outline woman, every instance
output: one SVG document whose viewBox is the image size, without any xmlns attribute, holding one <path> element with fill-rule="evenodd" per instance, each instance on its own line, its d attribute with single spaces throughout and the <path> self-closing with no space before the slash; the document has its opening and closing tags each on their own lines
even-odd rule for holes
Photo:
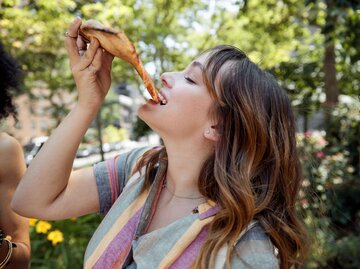
<svg viewBox="0 0 360 269">
<path fill-rule="evenodd" d="M 304 259 L 306 247 L 306 234 L 295 214 L 295 203 L 301 183 L 300 165 L 296 153 L 294 121 L 289 101 L 273 78 L 261 70 L 236 48 L 228 46 L 217 47 L 202 54 L 183 71 L 163 74 L 161 95 L 166 99 L 166 105 L 160 105 L 150 101 L 139 108 L 139 116 L 162 137 L 165 146 L 148 149 L 138 149 L 95 166 L 72 172 L 72 165 L 79 143 L 96 114 L 111 84 L 111 64 L 113 57 L 101 49 L 96 39 L 92 40 L 88 50 L 84 53 L 85 46 L 77 36 L 81 21 L 77 19 L 69 26 L 66 44 L 79 95 L 78 103 L 52 135 L 30 166 L 14 197 L 13 206 L 20 214 L 45 219 L 62 219 L 94 212 L 103 212 L 106 216 L 89 243 L 85 256 L 84 268 L 228 268 L 288 268 L 292 265 L 299 267 Z"/>
<path fill-rule="evenodd" d="M 30 253 L 29 230 L 29 224 L 28 219 L 22 217 L 17 214 L 11 209 L 10 204 L 13 194 L 20 180 L 24 173 L 26 168 L 23 151 L 21 146 L 17 140 L 4 132 L 0 132 L 0 225 L 0 268 L 8 264 L 5 268 L 15 268 L 20 269 L 29 267 Z M 14 59 L 10 55 L 5 52 L 0 42 L 0 120 L 4 119 L 10 116 L 16 117 L 16 111 L 12 99 L 15 92 L 19 90 L 20 76 L 20 70 Z"/>
</svg>

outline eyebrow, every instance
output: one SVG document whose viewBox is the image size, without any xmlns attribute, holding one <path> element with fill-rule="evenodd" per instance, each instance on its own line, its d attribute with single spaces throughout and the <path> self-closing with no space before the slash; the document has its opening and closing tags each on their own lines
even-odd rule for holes
<svg viewBox="0 0 360 269">
<path fill-rule="evenodd" d="M 191 66 L 194 67 L 199 67 L 203 72 L 204 67 L 200 62 L 196 61 L 195 61 L 191 63 Z"/>
</svg>

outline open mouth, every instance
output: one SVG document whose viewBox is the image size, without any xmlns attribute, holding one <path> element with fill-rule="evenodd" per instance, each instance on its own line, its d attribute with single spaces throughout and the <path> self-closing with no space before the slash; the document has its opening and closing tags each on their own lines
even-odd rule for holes
<svg viewBox="0 0 360 269">
<path fill-rule="evenodd" d="M 158 93 L 158 96 L 160 100 L 160 105 L 166 105 L 167 103 L 167 101 L 165 97 L 160 93 Z"/>
</svg>

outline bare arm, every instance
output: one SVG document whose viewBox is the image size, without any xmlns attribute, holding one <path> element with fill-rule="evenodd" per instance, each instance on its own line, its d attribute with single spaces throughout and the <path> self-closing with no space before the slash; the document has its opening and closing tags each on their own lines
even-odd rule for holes
<svg viewBox="0 0 360 269">
<path fill-rule="evenodd" d="M 113 57 L 101 49 L 97 40 L 93 40 L 84 55 L 80 55 L 79 49 L 86 47 L 78 37 L 78 41 L 68 36 L 65 44 L 69 55 L 71 68 L 76 82 L 79 98 L 76 106 L 54 132 L 31 163 L 16 192 L 12 204 L 13 208 L 21 215 L 50 220 L 61 219 L 78 216 L 97 211 L 99 207 L 98 197 L 94 175 L 91 168 L 87 168 L 72 172 L 72 167 L 78 147 L 85 133 L 95 116 L 110 87 L 111 81 L 111 65 Z M 76 36 L 82 20 L 77 19 L 70 26 L 68 31 L 70 36 Z"/>
<path fill-rule="evenodd" d="M 52 220 L 73 217 L 97 211 L 99 206 L 98 203 L 98 196 L 94 176 L 91 168 L 87 168 L 72 172 L 72 168 L 77 149 L 83 136 L 92 120 L 92 115 L 87 113 L 76 106 L 54 132 L 31 163 L 14 196 L 12 206 L 21 215 L 34 218 Z"/>
<path fill-rule="evenodd" d="M 21 146 L 15 139 L 3 133 L 4 134 L 0 134 L 0 203 L 0 229 L 2 229 L 5 235 L 10 235 L 13 242 L 17 243 L 17 248 L 14 249 L 10 260 L 10 264 L 7 268 L 11 269 L 16 268 L 20 269 L 24 268 L 28 268 L 30 259 L 29 225 L 28 219 L 20 216 L 13 211 L 10 206 L 10 202 L 17 186 L 21 178 L 25 171 L 26 167 Z M 0 262 L 3 261 L 8 250 L 8 245 L 5 243 L 0 249 Z"/>
</svg>

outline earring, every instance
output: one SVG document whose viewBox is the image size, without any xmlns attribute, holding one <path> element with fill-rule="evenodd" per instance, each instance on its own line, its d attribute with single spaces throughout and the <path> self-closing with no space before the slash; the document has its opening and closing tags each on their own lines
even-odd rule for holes
<svg viewBox="0 0 360 269">
<path fill-rule="evenodd" d="M 210 134 L 210 129 L 207 129 L 205 133 L 208 134 Z"/>
</svg>

